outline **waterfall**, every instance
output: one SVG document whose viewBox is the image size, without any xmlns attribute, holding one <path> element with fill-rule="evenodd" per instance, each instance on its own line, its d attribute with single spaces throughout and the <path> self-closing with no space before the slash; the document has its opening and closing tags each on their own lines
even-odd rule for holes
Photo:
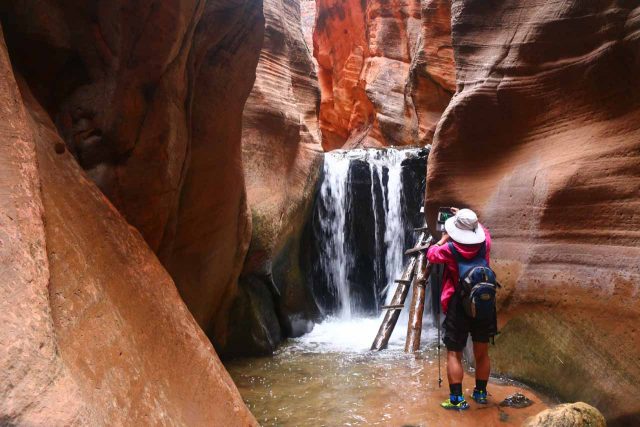
<svg viewBox="0 0 640 427">
<path fill-rule="evenodd" d="M 349 242 L 346 238 L 346 230 L 347 224 L 346 220 L 347 212 L 350 206 L 350 190 L 348 177 L 350 166 L 350 159 L 341 153 L 332 153 L 325 155 L 323 175 L 324 176 L 320 191 L 320 196 L 327 211 L 321 222 L 322 236 L 331 236 L 331 238 L 322 238 L 322 249 L 320 262 L 330 288 L 334 292 L 339 304 L 339 317 L 346 318 L 351 318 L 352 310 L 348 272 L 353 262 L 352 254 L 348 249 Z"/>
<path fill-rule="evenodd" d="M 413 236 L 411 229 L 422 224 L 416 224 L 417 212 L 422 204 L 427 150 L 419 148 L 395 149 L 377 149 L 337 150 L 325 154 L 322 181 L 319 193 L 317 217 L 319 233 L 317 237 L 320 278 L 332 298 L 328 314 L 343 320 L 379 313 L 381 303 L 403 268 L 403 253 L 406 248 L 405 236 Z M 419 182 L 405 182 L 407 160 L 418 160 L 414 167 Z"/>
<path fill-rule="evenodd" d="M 405 239 L 404 190 L 402 176 L 402 162 L 410 155 L 414 153 L 410 150 L 399 150 L 391 149 L 376 153 L 369 161 L 372 181 L 377 178 L 382 195 L 382 205 L 384 209 L 384 223 L 382 224 L 384 240 L 384 246 L 380 247 L 377 236 L 376 240 L 376 249 L 384 253 L 385 278 L 383 291 L 389 289 L 401 272 L 402 268 L 403 254 L 405 247 Z M 377 202 L 374 190 L 372 196 L 372 210 L 376 212 Z M 383 171 L 387 169 L 387 185 L 383 184 Z M 376 237 L 379 233 L 376 220 Z"/>
</svg>

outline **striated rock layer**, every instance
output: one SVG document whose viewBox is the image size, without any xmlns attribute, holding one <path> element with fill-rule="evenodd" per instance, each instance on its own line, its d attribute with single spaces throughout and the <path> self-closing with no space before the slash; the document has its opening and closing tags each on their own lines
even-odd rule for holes
<svg viewBox="0 0 640 427">
<path fill-rule="evenodd" d="M 301 268 L 300 239 L 313 202 L 322 159 L 317 113 L 319 94 L 314 64 L 302 33 L 300 4 L 298 0 L 264 0 L 265 34 L 254 86 L 244 109 L 242 135 L 242 150 L 248 202 L 252 218 L 252 237 L 240 280 L 240 295 L 231 314 L 231 344 L 224 351 L 229 354 L 250 353 L 270 353 L 284 337 L 306 333 L 317 310 Z"/>
<path fill-rule="evenodd" d="M 2 324 L 0 343 L 4 350 L 0 359 L 0 423 L 10 425 L 256 425 L 209 342 L 183 303 L 171 279 L 139 233 L 129 225 L 85 174 L 65 146 L 48 114 L 33 97 L 26 83 L 16 84 L 4 43 L 0 38 L 0 189 L 0 260 L 4 280 L 0 297 Z"/>
<path fill-rule="evenodd" d="M 393 145 L 423 145 L 431 142 L 436 123 L 448 103 L 454 88 L 452 48 L 450 42 L 449 0 L 402 0 L 389 3 L 385 1 L 357 1 L 317 0 L 317 14 L 314 35 L 314 54 L 318 62 L 318 72 L 322 98 L 320 113 L 320 124 L 323 134 L 323 147 L 327 150 L 343 147 Z"/>
<path fill-rule="evenodd" d="M 300 0 L 300 13 L 301 27 L 303 35 L 305 42 L 310 50 L 311 52 L 313 48 L 313 37 L 316 15 L 316 0 Z M 315 57 L 313 60 L 315 61 Z"/>
<path fill-rule="evenodd" d="M 454 0 L 452 6 L 452 34 L 457 72 L 457 91 L 437 127 L 434 148 L 429 158 L 427 209 L 432 220 L 438 206 L 457 205 L 475 208 L 495 236 L 494 258 L 504 288 L 501 293 L 502 333 L 493 352 L 497 371 L 552 389 L 564 400 L 582 400 L 600 409 L 612 425 L 630 425 L 640 423 L 640 403 L 636 397 L 640 380 L 640 305 L 636 304 L 640 295 L 640 84 L 640 8 L 635 1 L 558 1 L 546 0 L 490 2 L 479 0 Z"/>
</svg>

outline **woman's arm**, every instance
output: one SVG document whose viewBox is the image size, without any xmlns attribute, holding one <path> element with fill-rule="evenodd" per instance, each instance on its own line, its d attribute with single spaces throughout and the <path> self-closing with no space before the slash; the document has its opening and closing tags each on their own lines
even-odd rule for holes
<svg viewBox="0 0 640 427">
<path fill-rule="evenodd" d="M 444 245 L 446 243 L 450 240 L 450 237 L 446 231 L 445 232 L 443 232 L 441 239 L 434 245 L 440 246 Z"/>
<path fill-rule="evenodd" d="M 431 246 L 427 251 L 427 258 L 430 263 L 444 263 L 451 257 L 451 253 L 448 246 L 446 244 L 450 239 L 449 235 L 445 232 L 440 240 L 436 244 Z"/>
</svg>

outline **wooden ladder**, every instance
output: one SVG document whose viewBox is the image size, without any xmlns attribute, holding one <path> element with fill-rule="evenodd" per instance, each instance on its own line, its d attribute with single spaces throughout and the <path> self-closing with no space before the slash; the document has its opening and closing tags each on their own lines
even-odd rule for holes
<svg viewBox="0 0 640 427">
<path fill-rule="evenodd" d="M 409 289 L 413 285 L 413 293 L 405 349 L 406 353 L 419 350 L 426 289 L 426 282 L 431 270 L 431 265 L 426 259 L 426 251 L 432 243 L 433 239 L 426 226 L 414 230 L 421 232 L 416 244 L 412 249 L 406 251 L 405 254 L 410 256 L 400 279 L 396 280 L 397 286 L 393 297 L 390 303 L 382 307 L 386 312 L 383 320 L 370 350 L 378 351 L 387 348 L 389 340 L 398 320 L 400 313 L 403 308 Z"/>
</svg>

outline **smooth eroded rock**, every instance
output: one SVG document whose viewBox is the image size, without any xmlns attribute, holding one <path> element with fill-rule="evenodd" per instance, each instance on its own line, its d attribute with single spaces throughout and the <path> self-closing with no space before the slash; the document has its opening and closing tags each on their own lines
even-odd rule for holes
<svg viewBox="0 0 640 427">
<path fill-rule="evenodd" d="M 265 34 L 256 74 L 256 80 L 243 112 L 242 137 L 242 156 L 247 193 L 247 203 L 251 212 L 252 223 L 251 240 L 239 282 L 241 300 L 246 301 L 246 310 L 232 310 L 230 323 L 232 327 L 233 345 L 225 350 L 232 354 L 257 353 L 249 348 L 259 347 L 261 353 L 271 353 L 283 337 L 307 333 L 313 319 L 317 317 L 317 309 L 300 263 L 301 235 L 311 211 L 322 159 L 318 121 L 319 93 L 315 69 L 310 52 L 302 33 L 300 3 L 296 0 L 284 2 L 265 0 L 263 8 L 265 19 Z M 252 329 L 241 326 L 250 321 L 263 326 Z M 248 348 L 242 348 L 243 341 Z"/>
<path fill-rule="evenodd" d="M 246 407 L 210 343 L 182 301 L 172 280 L 142 237 L 120 214 L 80 167 L 70 152 L 58 153 L 55 147 L 62 141 L 47 112 L 37 102 L 23 78 L 18 92 L 5 48 L 0 49 L 0 65 L 3 69 L 0 90 L 0 110 L 3 114 L 0 157 L 9 184 L 0 213 L 2 220 L 2 267 L 10 279 L 0 300 L 5 327 L 0 335 L 6 356 L 0 359 L 1 423 L 11 425 L 230 425 L 255 425 L 255 420 Z"/>
<path fill-rule="evenodd" d="M 0 287 L 0 344 L 3 348 L 0 358 L 0 423 L 8 425 L 84 425 L 91 419 L 90 410 L 82 400 L 80 391 L 60 353 L 49 300 L 49 265 L 47 255 L 47 242 L 43 221 L 43 208 L 33 132 L 13 74 L 0 28 L 0 127 L 0 227 L 0 267 L 3 283 Z"/>
<path fill-rule="evenodd" d="M 550 427 L 554 426 L 571 427 L 606 427 L 606 422 L 603 415 L 594 407 L 582 402 L 576 402 L 578 403 L 558 405 L 557 407 L 545 410 L 525 421 L 522 427 Z"/>
<path fill-rule="evenodd" d="M 554 390 L 564 401 L 582 400 L 599 408 L 611 423 L 640 422 L 640 404 L 636 398 L 640 379 L 639 289 L 640 277 L 640 91 L 637 76 L 640 70 L 640 9 L 634 2 L 601 2 L 509 1 L 496 4 L 473 0 L 452 1 L 452 33 L 456 67 L 457 91 L 437 127 L 433 150 L 429 158 L 427 208 L 432 227 L 437 206 L 468 206 L 478 211 L 496 241 L 492 253 L 503 288 L 499 300 L 503 333 L 496 341 L 492 361 L 497 371 Z"/>
<path fill-rule="evenodd" d="M 251 234 L 241 156 L 241 130 L 244 105 L 252 87 L 263 38 L 264 23 L 261 0 L 225 0 L 156 2 L 148 0 L 131 3 L 124 1 L 72 3 L 45 1 L 18 0 L 3 3 L 0 7 L 12 64 L 21 74 L 36 98 L 54 122 L 69 152 L 130 224 L 136 228 L 172 275 L 181 295 L 200 325 L 214 341 L 224 344 L 228 334 L 228 317 Z"/>
</svg>

